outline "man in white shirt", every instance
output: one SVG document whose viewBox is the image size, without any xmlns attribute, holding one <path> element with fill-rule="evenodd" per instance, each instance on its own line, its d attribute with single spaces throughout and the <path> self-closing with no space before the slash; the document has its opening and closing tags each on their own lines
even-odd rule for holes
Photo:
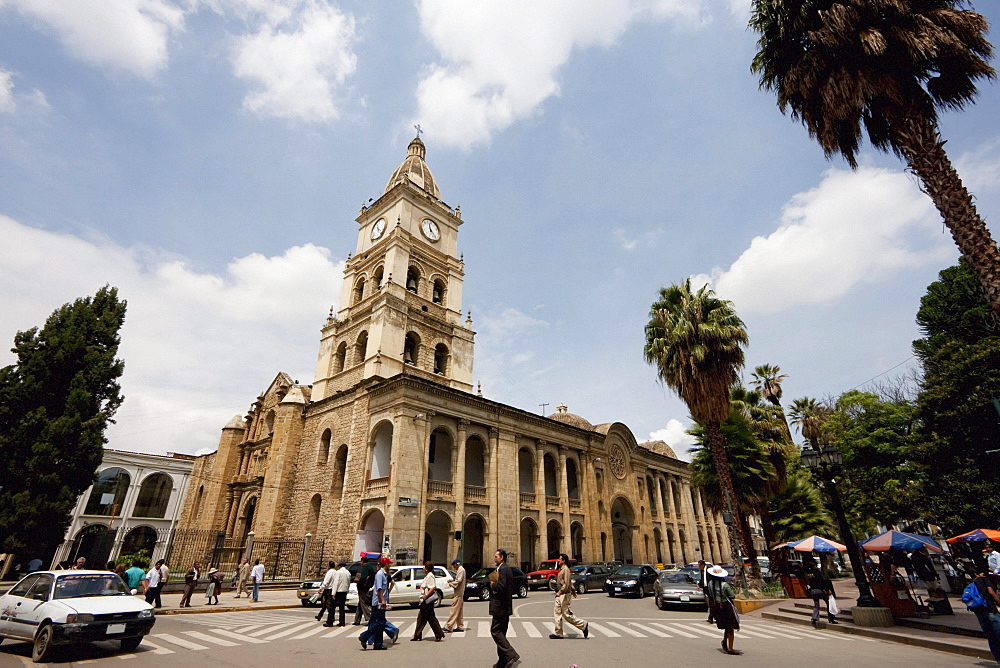
<svg viewBox="0 0 1000 668">
<path fill-rule="evenodd" d="M 329 560 L 328 565 L 329 567 L 325 574 L 320 587 L 321 604 L 321 608 L 319 612 L 316 616 L 316 620 L 320 621 L 326 611 L 332 609 L 334 602 L 333 590 L 336 568 L 335 562 Z"/>
<path fill-rule="evenodd" d="M 160 598 L 162 588 L 166 581 L 164 578 L 164 571 L 169 572 L 164 565 L 164 560 L 159 560 L 147 573 L 145 577 L 145 587 L 146 591 L 145 600 L 156 608 L 160 608 L 162 604 Z"/>
<path fill-rule="evenodd" d="M 327 622 L 323 625 L 329 627 L 334 626 L 333 622 L 335 610 L 339 608 L 339 623 L 335 625 L 341 627 L 345 626 L 346 602 L 350 584 L 351 577 L 345 562 L 340 562 L 334 571 L 332 584 L 333 602 L 329 609 Z"/>
<path fill-rule="evenodd" d="M 259 588 L 264 579 L 265 569 L 259 558 L 255 560 L 255 564 L 251 571 L 250 577 L 252 582 L 252 602 L 258 602 Z"/>
<path fill-rule="evenodd" d="M 988 540 L 984 549 L 983 548 L 983 553 L 986 558 L 988 573 L 993 579 L 995 584 L 997 581 L 997 577 L 1000 576 L 1000 553 L 996 552 L 992 544 Z"/>
</svg>

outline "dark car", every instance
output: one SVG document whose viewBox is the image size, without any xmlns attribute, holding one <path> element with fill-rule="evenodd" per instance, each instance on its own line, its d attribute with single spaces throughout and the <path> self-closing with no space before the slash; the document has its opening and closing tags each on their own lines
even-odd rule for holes
<svg viewBox="0 0 1000 668">
<path fill-rule="evenodd" d="M 583 594 L 589 591 L 598 591 L 602 590 L 607 579 L 611 575 L 611 571 L 602 565 L 581 565 L 572 568 L 572 582 L 578 594 Z M 557 587 L 553 586 L 553 592 Z"/>
<path fill-rule="evenodd" d="M 706 608 L 706 602 L 704 594 L 697 581 L 693 579 L 687 574 L 679 572 L 663 572 L 659 576 L 654 586 L 654 596 L 657 607 L 662 610 L 669 606 L 693 607 Z"/>
<path fill-rule="evenodd" d="M 476 599 L 488 602 L 492 594 L 489 586 L 489 574 L 495 570 L 494 568 L 482 568 L 467 578 L 464 600 Z M 524 598 L 528 595 L 527 578 L 524 572 L 517 568 L 511 566 L 515 596 L 519 598 Z"/>
<path fill-rule="evenodd" d="M 658 576 L 657 570 L 650 565 L 627 565 L 619 567 L 612 576 L 608 578 L 603 589 L 612 597 L 619 595 L 636 595 L 641 598 L 654 592 L 654 585 Z"/>
</svg>

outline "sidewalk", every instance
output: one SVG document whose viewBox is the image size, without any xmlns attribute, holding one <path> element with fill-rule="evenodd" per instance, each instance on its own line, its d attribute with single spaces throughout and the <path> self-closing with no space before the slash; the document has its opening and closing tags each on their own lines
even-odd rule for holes
<svg viewBox="0 0 1000 668">
<path fill-rule="evenodd" d="M 958 596 L 950 598 L 955 615 L 933 616 L 928 619 L 905 618 L 898 620 L 896 626 L 885 628 L 862 627 L 854 624 L 851 613 L 858 595 L 857 587 L 851 579 L 835 580 L 838 601 L 843 611 L 837 618 L 839 624 L 831 625 L 824 621 L 819 622 L 819 628 L 826 631 L 851 634 L 993 661 L 993 657 L 974 614 L 968 612 Z M 769 606 L 748 614 L 766 619 L 811 627 L 812 600 L 806 599 L 787 599 L 776 605 Z M 821 605 L 821 619 L 826 620 L 825 608 Z"/>
<path fill-rule="evenodd" d="M 191 598 L 191 607 L 179 608 L 182 592 L 165 593 L 161 595 L 162 607 L 156 610 L 156 615 L 191 614 L 289 608 L 302 607 L 297 595 L 297 587 L 285 589 L 260 589 L 257 603 L 245 596 L 236 599 L 233 588 L 226 587 L 220 595 L 218 605 L 207 605 L 205 594 L 206 584 L 199 584 Z"/>
</svg>

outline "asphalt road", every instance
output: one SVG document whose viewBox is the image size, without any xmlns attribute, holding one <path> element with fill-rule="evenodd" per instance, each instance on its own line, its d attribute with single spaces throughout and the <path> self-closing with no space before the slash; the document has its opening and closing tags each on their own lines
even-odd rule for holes
<svg viewBox="0 0 1000 668">
<path fill-rule="evenodd" d="M 590 637 L 586 640 L 566 624 L 564 640 L 551 640 L 553 597 L 542 590 L 516 600 L 509 639 L 522 658 L 521 666 L 562 668 L 631 665 L 715 666 L 730 663 L 746 666 L 910 666 L 985 666 L 994 664 L 960 656 L 745 616 L 735 646 L 745 652 L 742 656 L 728 656 L 720 650 L 721 631 L 706 623 L 704 611 L 657 610 L 651 597 L 640 600 L 608 597 L 596 592 L 576 598 L 573 607 L 577 615 L 591 622 Z M 159 616 L 152 631 L 134 653 L 122 655 L 116 641 L 65 648 L 50 666 L 101 665 L 166 666 L 205 664 L 274 667 L 329 665 L 384 666 L 390 663 L 409 666 L 491 666 L 496 660 L 495 647 L 489 635 L 488 604 L 472 600 L 465 605 L 467 632 L 449 634 L 443 642 L 409 642 L 417 611 L 407 608 L 390 611 L 389 620 L 401 627 L 400 641 L 386 652 L 363 651 L 356 637 L 364 627 L 359 627 L 326 628 L 314 620 L 314 609 L 265 610 L 166 616 Z M 30 665 L 30 644 L 5 640 L 0 647 L 0 667 Z M 439 620 L 448 617 L 446 607 L 439 609 Z"/>
</svg>

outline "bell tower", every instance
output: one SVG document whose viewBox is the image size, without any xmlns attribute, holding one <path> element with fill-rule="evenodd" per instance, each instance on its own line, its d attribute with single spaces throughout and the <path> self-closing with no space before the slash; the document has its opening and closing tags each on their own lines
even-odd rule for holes
<svg viewBox="0 0 1000 668">
<path fill-rule="evenodd" d="M 417 375 L 460 390 L 472 392 L 474 334 L 471 319 L 462 320 L 463 261 L 457 254 L 457 231 L 462 222 L 460 208 L 453 209 L 441 200 L 438 185 L 424 160 L 426 149 L 418 134 L 408 145 L 406 158 L 391 176 L 381 197 L 363 208 L 356 220 L 359 225 L 357 247 L 346 263 L 339 310 L 329 317 L 321 333 L 321 342 L 313 390 L 314 401 L 347 389 L 366 378 L 394 376 L 403 373 Z"/>
</svg>

